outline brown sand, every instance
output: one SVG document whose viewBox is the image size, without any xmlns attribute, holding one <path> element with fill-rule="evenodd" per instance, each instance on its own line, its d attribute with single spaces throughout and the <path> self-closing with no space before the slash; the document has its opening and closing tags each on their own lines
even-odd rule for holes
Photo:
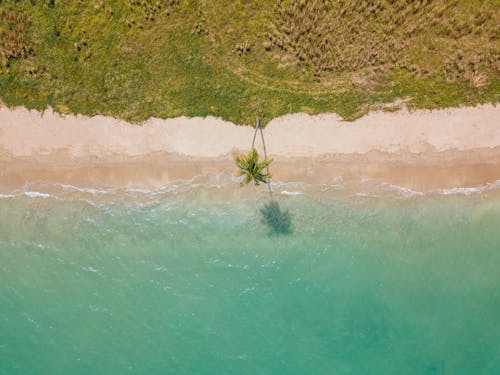
<svg viewBox="0 0 500 375">
<path fill-rule="evenodd" d="M 289 115 L 273 120 L 264 130 L 268 150 L 274 159 L 272 169 L 275 180 L 317 183 L 370 180 L 389 183 L 422 191 L 486 184 L 500 179 L 500 106 L 483 105 L 476 107 L 469 107 L 430 111 L 373 112 L 354 122 L 343 122 L 335 113 L 310 116 L 302 113 Z M 102 116 L 89 117 L 57 114 L 50 109 L 42 113 L 21 108 L 10 109 L 0 106 L 0 192 L 21 189 L 27 182 L 42 181 L 61 183 L 84 187 L 143 188 L 155 188 L 179 179 L 186 179 L 209 173 L 234 173 L 232 154 L 249 149 L 253 132 L 253 128 L 239 126 L 213 117 L 197 118 L 151 119 L 140 126 Z"/>
</svg>

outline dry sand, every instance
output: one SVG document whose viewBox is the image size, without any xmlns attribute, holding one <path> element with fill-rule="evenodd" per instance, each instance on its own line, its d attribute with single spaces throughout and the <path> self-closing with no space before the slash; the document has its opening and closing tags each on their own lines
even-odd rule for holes
<svg viewBox="0 0 500 375">
<path fill-rule="evenodd" d="M 421 191 L 486 184 L 500 179 L 500 107 L 491 105 L 426 111 L 373 112 L 353 122 L 346 122 L 334 114 L 309 115 L 301 113 L 284 116 L 271 121 L 264 130 L 268 151 L 275 161 L 272 165 L 274 180 L 323 183 L 370 180 L 398 185 Z M 122 187 L 155 188 L 178 179 L 189 179 L 197 175 L 235 172 L 231 156 L 250 147 L 253 129 L 211 117 L 197 118 L 150 119 L 140 126 L 103 116 L 88 117 L 58 114 L 49 109 L 42 113 L 21 108 L 10 109 L 0 106 L 0 191 L 19 189 L 28 182 L 37 181 L 55 182 L 87 187 Z"/>
</svg>

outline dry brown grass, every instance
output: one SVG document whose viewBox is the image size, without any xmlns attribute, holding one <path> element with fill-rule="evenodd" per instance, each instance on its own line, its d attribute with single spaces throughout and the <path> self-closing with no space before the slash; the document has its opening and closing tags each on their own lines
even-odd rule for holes
<svg viewBox="0 0 500 375">
<path fill-rule="evenodd" d="M 170 7 L 176 4 L 178 4 L 179 0 L 161 0 L 163 1 L 155 0 L 129 0 L 128 4 L 129 8 L 133 13 L 142 15 L 142 18 L 147 21 L 153 22 L 162 12 L 166 15 L 170 15 Z M 133 25 L 140 25 L 138 18 L 126 21 L 129 28 Z"/>
<path fill-rule="evenodd" d="M 30 52 L 30 48 L 25 39 L 26 19 L 25 15 L 21 12 L 5 9 L 0 9 L 0 53 L 2 65 L 7 66 L 10 58 L 17 58 L 26 56 Z"/>
<path fill-rule="evenodd" d="M 325 72 L 354 72 L 377 66 L 401 67 L 410 70 L 416 77 L 439 74 L 451 82 L 462 77 L 476 77 L 471 80 L 477 84 L 477 77 L 490 71 L 499 72 L 500 56 L 499 40 L 500 8 L 497 3 L 489 1 L 429 0 L 358 0 L 340 1 L 318 0 L 278 0 L 275 7 L 275 19 L 270 25 L 269 39 L 273 46 L 285 53 L 294 55 L 303 65 L 312 69 L 317 76 Z"/>
</svg>

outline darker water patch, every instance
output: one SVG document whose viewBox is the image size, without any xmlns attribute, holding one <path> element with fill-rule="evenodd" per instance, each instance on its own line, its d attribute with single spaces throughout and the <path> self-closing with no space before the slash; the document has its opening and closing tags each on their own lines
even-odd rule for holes
<svg viewBox="0 0 500 375">
<path fill-rule="evenodd" d="M 273 200 L 272 201 L 264 205 L 260 210 L 262 216 L 261 221 L 264 224 L 270 229 L 270 234 L 289 234 L 292 230 L 291 226 L 292 222 L 291 220 L 291 216 L 288 210 L 282 210 L 278 202 Z"/>
</svg>

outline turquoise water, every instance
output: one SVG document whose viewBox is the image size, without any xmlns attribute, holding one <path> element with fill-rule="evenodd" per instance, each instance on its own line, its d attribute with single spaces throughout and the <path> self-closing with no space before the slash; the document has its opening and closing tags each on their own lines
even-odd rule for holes
<svg viewBox="0 0 500 375">
<path fill-rule="evenodd" d="M 259 209 L 267 200 L 263 191 L 195 187 L 181 191 L 170 190 L 155 194 L 137 191 L 102 194 L 95 191 L 57 191 L 51 195 L 33 193 L 0 196 L 0 374 L 410 374 L 500 374 L 500 198 L 497 192 L 446 195 L 356 194 L 333 189 L 300 190 L 277 195 L 282 208 L 290 211 L 293 229 L 289 235 L 272 235 L 260 221 Z"/>
</svg>

